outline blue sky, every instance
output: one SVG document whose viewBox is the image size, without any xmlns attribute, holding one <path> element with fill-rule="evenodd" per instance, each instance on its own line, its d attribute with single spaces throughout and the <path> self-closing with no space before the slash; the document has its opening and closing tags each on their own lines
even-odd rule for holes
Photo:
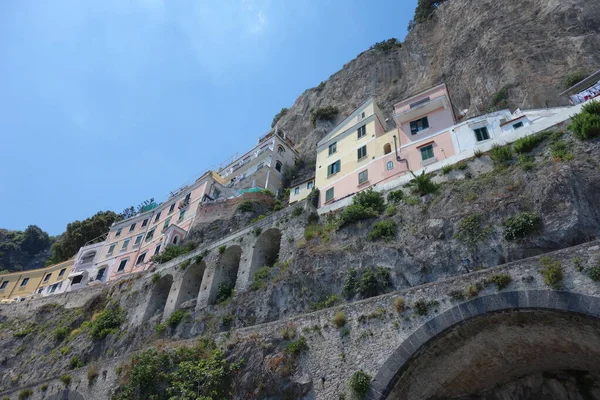
<svg viewBox="0 0 600 400">
<path fill-rule="evenodd" d="M 84 0 L 0 0 L 0 228 L 23 229 L 34 223 L 54 236 L 63 232 L 68 222 L 86 218 L 101 210 L 120 210 L 152 197 L 161 202 L 173 190 L 236 153 L 246 151 L 270 126 L 272 118 L 282 107 L 289 107 L 304 90 L 317 85 L 375 42 L 394 37 L 403 39 L 417 0 L 295 0 Z"/>
</svg>

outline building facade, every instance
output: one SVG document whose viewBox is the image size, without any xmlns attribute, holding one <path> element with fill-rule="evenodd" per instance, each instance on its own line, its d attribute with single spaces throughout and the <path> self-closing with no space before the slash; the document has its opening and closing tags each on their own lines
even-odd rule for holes
<svg viewBox="0 0 600 400">
<path fill-rule="evenodd" d="M 305 199 L 311 192 L 314 188 L 315 178 L 313 174 L 310 177 L 291 182 L 289 199 L 289 203 L 293 204 Z"/>
<path fill-rule="evenodd" d="M 5 301 L 22 301 L 32 297 L 64 292 L 67 288 L 68 276 L 74 263 L 73 259 L 58 264 L 43 268 L 33 270 L 11 273 L 0 276 L 0 300 Z"/>
</svg>

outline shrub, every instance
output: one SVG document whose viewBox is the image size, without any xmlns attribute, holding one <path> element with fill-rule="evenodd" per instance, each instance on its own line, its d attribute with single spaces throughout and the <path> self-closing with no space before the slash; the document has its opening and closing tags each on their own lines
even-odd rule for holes
<svg viewBox="0 0 600 400">
<path fill-rule="evenodd" d="M 184 319 L 189 317 L 189 313 L 184 310 L 177 310 L 172 313 L 169 317 L 166 322 L 166 324 L 173 328 L 177 327 Z"/>
<path fill-rule="evenodd" d="M 315 110 L 311 111 L 311 122 L 314 128 L 316 126 L 316 122 L 322 120 L 332 121 L 337 115 L 339 111 L 337 107 L 331 106 L 326 106 L 324 107 L 320 107 Z"/>
<path fill-rule="evenodd" d="M 400 298 L 396 298 L 394 302 L 394 306 L 395 310 L 399 313 L 403 312 L 405 309 L 405 302 L 403 298 L 399 297 Z"/>
<path fill-rule="evenodd" d="M 467 245 L 475 247 L 478 243 L 487 241 L 491 233 L 491 227 L 482 227 L 482 220 L 483 218 L 481 214 L 472 214 L 472 215 L 465 217 L 458 223 L 457 230 L 454 234 L 454 237 Z"/>
<path fill-rule="evenodd" d="M 335 314 L 333 319 L 332 322 L 337 328 L 339 328 L 343 327 L 346 323 L 346 317 L 344 313 L 340 311 Z"/>
<path fill-rule="evenodd" d="M 243 212 L 250 212 L 254 210 L 254 206 L 256 202 L 251 200 L 245 200 L 238 205 L 237 210 Z"/>
<path fill-rule="evenodd" d="M 417 23 L 421 23 L 427 21 L 430 17 L 440 5 L 447 0 L 418 0 L 417 6 L 415 12 L 413 19 L 409 25 L 409 32 Z"/>
<path fill-rule="evenodd" d="M 352 204 L 344 209 L 340 214 L 338 221 L 338 227 L 341 228 L 346 225 L 366 219 L 377 217 L 385 208 L 385 202 L 380 193 L 370 188 L 366 190 L 358 193 L 354 196 Z"/>
<path fill-rule="evenodd" d="M 18 398 L 19 400 L 23 400 L 28 398 L 33 395 L 33 390 L 31 389 L 23 389 L 25 390 L 21 390 L 18 394 Z"/>
<path fill-rule="evenodd" d="M 573 71 L 566 75 L 563 81 L 563 85 L 562 86 L 565 90 L 570 88 L 585 79 L 588 75 L 585 71 Z"/>
<path fill-rule="evenodd" d="M 295 356 L 298 356 L 309 348 L 305 338 L 302 336 L 300 336 L 299 339 L 288 344 L 286 348 L 286 352 Z"/>
<path fill-rule="evenodd" d="M 574 155 L 569 151 L 570 147 L 567 142 L 561 140 L 553 143 L 550 146 L 551 155 L 554 161 L 569 161 L 573 159 Z"/>
<path fill-rule="evenodd" d="M 218 252 L 219 254 L 223 254 L 225 251 L 227 247 L 226 245 L 223 245 L 218 248 Z"/>
<path fill-rule="evenodd" d="M 272 198 L 275 198 L 275 194 L 271 191 L 268 189 L 261 189 L 260 192 L 261 193 L 266 195 Z"/>
<path fill-rule="evenodd" d="M 448 293 L 448 294 L 452 299 L 457 300 L 464 300 L 465 296 L 464 292 L 460 290 L 453 290 Z"/>
<path fill-rule="evenodd" d="M 386 241 L 394 239 L 396 234 L 396 225 L 395 221 L 391 220 L 384 220 L 386 221 L 381 221 L 374 224 L 371 231 L 369 232 L 368 237 L 369 240 L 374 241 L 380 239 L 386 240 Z"/>
<path fill-rule="evenodd" d="M 446 175 L 450 173 L 454 168 L 454 166 L 452 165 L 446 165 L 441 168 L 441 173 L 442 175 Z"/>
<path fill-rule="evenodd" d="M 381 194 L 381 193 L 375 191 L 370 188 L 356 194 L 353 199 L 353 204 L 362 206 L 366 208 L 370 208 L 380 213 L 385 209 L 385 202 Z"/>
<path fill-rule="evenodd" d="M 61 342 L 68 337 L 70 333 L 70 329 L 65 326 L 61 326 L 63 327 L 56 328 L 52 333 L 52 335 L 55 340 L 56 341 L 60 343 Z"/>
<path fill-rule="evenodd" d="M 362 274 L 359 285 L 358 289 L 361 295 L 365 298 L 372 297 L 377 295 L 377 279 L 375 275 L 372 271 L 368 270 Z"/>
<path fill-rule="evenodd" d="M 48 388 L 48 384 L 42 384 L 40 388 L 40 389 L 42 392 L 46 392 Z"/>
<path fill-rule="evenodd" d="M 61 375 L 59 378 L 60 380 L 64 385 L 66 387 L 70 384 L 72 379 L 71 375 Z"/>
<path fill-rule="evenodd" d="M 514 240 L 522 238 L 530 234 L 537 232 L 541 229 L 541 218 L 536 214 L 527 212 L 523 212 L 518 215 L 507 218 L 504 222 L 504 238 L 507 240 Z"/>
<path fill-rule="evenodd" d="M 396 190 L 388 192 L 387 197 L 388 204 L 389 203 L 396 203 L 400 202 L 403 198 L 404 194 L 402 190 Z"/>
<path fill-rule="evenodd" d="M 296 325 L 293 323 L 287 323 L 281 331 L 281 335 L 284 340 L 290 340 L 296 337 Z"/>
<path fill-rule="evenodd" d="M 585 113 L 600 115 L 600 102 L 595 100 L 593 100 L 588 103 L 584 105 L 583 106 L 581 111 Z"/>
<path fill-rule="evenodd" d="M 151 257 L 151 261 L 161 264 L 169 261 L 183 254 L 185 254 L 195 249 L 196 245 L 191 242 L 189 242 L 184 245 L 170 245 L 166 247 L 164 253 L 157 254 Z"/>
<path fill-rule="evenodd" d="M 596 281 L 600 281 L 600 265 L 592 267 L 591 267 L 588 272 L 589 275 L 592 280 Z"/>
<path fill-rule="evenodd" d="M 339 303 L 340 303 L 340 299 L 337 295 L 333 294 L 328 296 L 323 300 L 315 303 L 313 303 L 311 308 L 315 311 L 332 307 Z"/>
<path fill-rule="evenodd" d="M 528 155 L 519 155 L 517 160 L 517 164 L 525 171 L 527 171 L 532 170 L 535 166 L 535 162 L 534 158 Z"/>
<path fill-rule="evenodd" d="M 271 127 L 273 128 L 282 117 L 286 115 L 289 111 L 289 109 L 284 107 L 275 115 L 272 121 Z"/>
<path fill-rule="evenodd" d="M 264 219 L 265 217 L 266 219 L 265 215 L 262 215 L 262 214 L 250 220 L 250 224 L 252 224 L 260 221 Z"/>
<path fill-rule="evenodd" d="M 30 326 L 14 333 L 13 334 L 14 337 L 21 338 L 26 336 L 33 332 L 34 330 L 32 326 Z"/>
<path fill-rule="evenodd" d="M 518 154 L 528 153 L 535 149 L 544 138 L 544 135 L 531 135 L 524 137 L 520 138 L 513 143 L 513 150 Z"/>
<path fill-rule="evenodd" d="M 357 371 L 353 373 L 350 379 L 349 384 L 350 389 L 353 394 L 361 398 L 365 396 L 368 391 L 370 385 L 371 377 L 366 373 L 362 371 Z"/>
<path fill-rule="evenodd" d="M 225 282 L 221 282 L 218 286 L 218 294 L 215 301 L 217 304 L 225 302 L 228 299 L 232 296 L 233 292 L 234 286 Z"/>
<path fill-rule="evenodd" d="M 280 200 L 275 200 L 273 206 L 272 211 L 276 212 L 282 210 L 284 207 Z"/>
<path fill-rule="evenodd" d="M 69 362 L 69 369 L 74 369 L 81 368 L 83 365 L 83 363 L 82 363 L 77 355 L 76 355 L 72 357 Z"/>
<path fill-rule="evenodd" d="M 494 283 L 498 289 L 498 290 L 502 290 L 508 286 L 512 280 L 512 277 L 508 274 L 502 273 L 500 274 L 494 274 L 490 276 L 487 280 L 487 283 Z"/>
<path fill-rule="evenodd" d="M 303 209 L 300 207 L 296 207 L 291 213 L 293 217 L 297 217 L 301 215 L 303 213 Z"/>
<path fill-rule="evenodd" d="M 151 282 L 154 284 L 158 283 L 159 279 L 160 281 L 161 275 L 158 273 L 154 273 L 151 278 Z"/>
<path fill-rule="evenodd" d="M 417 176 L 411 171 L 413 178 L 407 185 L 411 188 L 411 193 L 421 196 L 436 192 L 438 189 L 440 187 L 431 180 L 431 175 L 425 173 L 424 169 L 421 174 Z"/>
<path fill-rule="evenodd" d="M 557 260 L 553 261 L 547 257 L 542 257 L 540 261 L 543 267 L 541 271 L 545 284 L 554 289 L 560 288 L 563 276 L 560 261 Z"/>
<path fill-rule="evenodd" d="M 348 271 L 348 274 L 344 282 L 342 290 L 342 294 L 348 299 L 352 297 L 356 294 L 359 284 L 357 277 L 357 273 L 356 269 L 352 268 Z"/>
<path fill-rule="evenodd" d="M 385 213 L 387 217 L 393 217 L 397 212 L 397 208 L 395 204 L 391 204 L 386 208 Z"/>
<path fill-rule="evenodd" d="M 464 170 L 468 168 L 468 166 L 467 162 L 463 160 L 455 164 L 454 168 L 458 170 Z"/>
<path fill-rule="evenodd" d="M 162 336 L 162 335 L 166 330 L 167 329 L 167 325 L 163 323 L 160 323 L 155 326 L 155 331 L 158 336 Z"/>
<path fill-rule="evenodd" d="M 389 38 L 391 39 L 384 40 L 376 43 L 370 47 L 370 50 L 377 50 L 383 52 L 388 52 L 391 50 L 395 48 L 400 48 L 402 47 L 402 43 L 395 38 Z"/>
<path fill-rule="evenodd" d="M 490 156 L 493 161 L 497 164 L 503 164 L 508 162 L 512 160 L 513 156 L 512 151 L 510 145 L 501 146 L 501 145 L 496 144 L 492 146 L 490 152 Z"/>
<path fill-rule="evenodd" d="M 491 102 L 493 107 L 501 107 L 506 106 L 509 95 L 509 88 L 508 86 L 504 86 L 498 91 L 493 94 L 491 98 Z"/>
<path fill-rule="evenodd" d="M 600 136 L 600 115 L 585 112 L 581 112 L 573 117 L 569 125 L 569 129 L 572 131 L 574 136 L 581 140 L 588 140 Z"/>
<path fill-rule="evenodd" d="M 100 340 L 105 338 L 109 334 L 115 333 L 126 319 L 125 317 L 125 313 L 117 304 L 104 309 L 96 320 L 92 322 L 90 333 L 95 340 Z"/>
<path fill-rule="evenodd" d="M 474 156 L 478 158 L 479 158 L 484 155 L 484 152 L 482 150 L 478 149 L 477 148 L 474 152 Z"/>
<path fill-rule="evenodd" d="M 89 364 L 87 368 L 87 376 L 88 382 L 92 382 L 97 378 L 99 374 L 99 370 L 97 365 L 93 363 L 91 364 Z"/>
<path fill-rule="evenodd" d="M 270 268 L 267 266 L 263 266 L 256 271 L 254 275 L 254 279 L 250 287 L 251 290 L 257 290 L 261 289 L 266 286 L 267 281 L 269 277 L 270 272 Z"/>
</svg>

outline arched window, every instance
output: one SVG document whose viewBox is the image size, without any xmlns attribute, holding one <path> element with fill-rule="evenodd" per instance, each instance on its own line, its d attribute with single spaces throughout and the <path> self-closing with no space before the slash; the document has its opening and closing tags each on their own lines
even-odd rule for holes
<svg viewBox="0 0 600 400">
<path fill-rule="evenodd" d="M 388 171 L 393 169 L 393 163 L 392 161 L 388 161 L 386 167 L 386 168 Z"/>
<path fill-rule="evenodd" d="M 275 167 L 278 172 L 281 172 L 282 170 L 282 163 L 280 161 L 276 161 L 276 165 Z"/>
<path fill-rule="evenodd" d="M 173 240 L 173 244 L 177 244 L 178 240 L 178 236 L 175 236 Z"/>
<path fill-rule="evenodd" d="M 285 153 L 285 149 L 282 145 L 278 145 L 278 153 L 279 155 L 283 155 Z"/>
<path fill-rule="evenodd" d="M 392 149 L 391 151 L 391 145 L 390 143 L 386 143 L 384 146 L 383 151 L 384 149 L 384 154 L 388 154 L 391 153 Z"/>
</svg>

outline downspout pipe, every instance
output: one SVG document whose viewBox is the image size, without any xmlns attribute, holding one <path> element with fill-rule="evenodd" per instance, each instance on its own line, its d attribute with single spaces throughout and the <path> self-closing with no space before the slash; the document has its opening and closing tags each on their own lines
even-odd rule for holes
<svg viewBox="0 0 600 400">
<path fill-rule="evenodd" d="M 404 162 L 406 165 L 407 171 L 411 171 L 410 170 L 409 164 L 407 159 L 404 159 L 399 155 L 397 141 L 399 140 L 395 134 L 394 137 L 394 143 L 396 155 L 396 158 L 397 162 Z"/>
</svg>

